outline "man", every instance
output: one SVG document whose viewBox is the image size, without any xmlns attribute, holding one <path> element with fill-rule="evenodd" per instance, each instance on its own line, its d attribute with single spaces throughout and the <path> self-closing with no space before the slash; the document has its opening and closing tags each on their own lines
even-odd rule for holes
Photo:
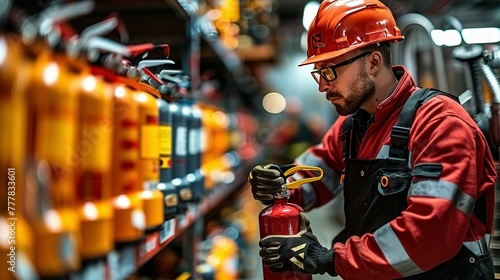
<svg viewBox="0 0 500 280">
<path fill-rule="evenodd" d="M 331 249 L 321 246 L 309 228 L 307 218 L 302 214 L 302 232 L 289 236 L 267 236 L 260 241 L 263 264 L 273 271 L 293 270 L 310 274 L 327 273 L 349 279 L 494 279 L 492 259 L 488 246 L 493 224 L 496 169 L 484 135 L 469 115 L 454 98 L 443 93 L 417 102 L 418 106 L 411 106 L 402 113 L 404 104 L 413 102 L 423 91 L 416 86 L 409 72 L 402 66 L 391 66 L 390 44 L 404 39 L 389 9 L 378 0 L 326 0 L 321 3 L 317 14 L 308 31 L 308 58 L 299 65 L 314 65 L 313 76 L 327 100 L 333 104 L 340 116 L 326 134 L 321 144 L 310 148 L 295 160 L 295 164 L 321 167 L 325 174 L 322 180 L 292 191 L 290 201 L 303 207 L 305 211 L 326 204 L 344 189 L 346 227 L 334 240 Z M 251 171 L 250 181 L 255 199 L 270 203 L 284 181 L 279 172 L 266 166 L 257 166 Z M 298 172 L 286 180 L 296 180 L 313 174 Z M 306 245 L 303 256 L 291 249 L 298 245 Z M 303 260 L 299 268 L 292 260 Z"/>
</svg>

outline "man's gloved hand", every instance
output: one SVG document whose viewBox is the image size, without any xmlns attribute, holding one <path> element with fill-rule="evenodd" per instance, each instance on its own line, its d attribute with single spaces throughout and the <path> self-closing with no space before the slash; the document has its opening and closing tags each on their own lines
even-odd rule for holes
<svg viewBox="0 0 500 280">
<path fill-rule="evenodd" d="M 253 168 L 249 175 L 249 181 L 251 185 L 253 196 L 255 199 L 261 201 L 266 204 L 271 204 L 274 198 L 274 194 L 282 191 L 281 185 L 285 183 L 285 180 L 282 176 L 279 170 L 268 168 L 273 165 L 271 164 L 265 166 L 259 165 Z"/>
<path fill-rule="evenodd" d="M 332 276 L 336 276 L 334 261 L 334 254 L 333 250 L 323 247 L 313 234 L 309 225 L 310 223 L 303 212 L 300 215 L 300 231 L 294 235 L 270 235 L 260 240 L 259 245 L 261 249 L 259 253 L 263 260 L 263 265 L 268 266 L 272 272 L 289 271 L 294 271 L 309 274 L 323 274 L 326 272 Z"/>
</svg>

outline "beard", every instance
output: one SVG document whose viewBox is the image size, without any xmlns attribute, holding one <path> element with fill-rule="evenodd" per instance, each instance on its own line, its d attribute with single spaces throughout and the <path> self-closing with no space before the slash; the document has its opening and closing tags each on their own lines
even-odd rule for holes
<svg viewBox="0 0 500 280">
<path fill-rule="evenodd" d="M 344 116 L 346 116 L 354 113 L 364 104 L 373 97 L 375 90 L 375 84 L 364 71 L 359 71 L 358 78 L 353 81 L 350 87 L 351 89 L 351 95 L 347 98 L 343 97 L 343 95 L 338 92 L 329 92 L 327 95 L 327 100 L 331 97 L 341 97 L 345 100 L 344 104 L 336 104 L 334 105 L 338 114 Z"/>
</svg>

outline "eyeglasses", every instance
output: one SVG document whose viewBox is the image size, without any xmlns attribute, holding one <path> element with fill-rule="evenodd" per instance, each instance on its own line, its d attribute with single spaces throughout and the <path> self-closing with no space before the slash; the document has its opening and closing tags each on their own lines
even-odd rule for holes
<svg viewBox="0 0 500 280">
<path fill-rule="evenodd" d="M 370 50 L 359 55 L 347 60 L 340 63 L 317 70 L 311 72 L 311 74 L 315 80 L 318 84 L 320 83 L 320 79 L 321 77 L 326 80 L 326 81 L 331 82 L 337 79 L 337 74 L 335 70 L 335 69 L 349 64 L 371 53 Z"/>
</svg>

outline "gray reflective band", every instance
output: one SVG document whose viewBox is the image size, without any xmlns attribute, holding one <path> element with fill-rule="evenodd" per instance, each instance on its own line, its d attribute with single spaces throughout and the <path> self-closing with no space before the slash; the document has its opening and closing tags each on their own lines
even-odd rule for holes
<svg viewBox="0 0 500 280">
<path fill-rule="evenodd" d="M 334 196 L 341 192 L 342 189 L 340 183 L 340 176 L 331 168 L 320 158 L 308 151 L 305 151 L 295 160 L 297 164 L 302 165 L 313 166 L 320 167 L 323 171 L 324 175 L 321 181 L 330 191 Z M 292 177 L 295 179 L 301 178 L 294 175 Z"/>
<path fill-rule="evenodd" d="M 313 188 L 311 184 L 308 183 L 301 186 L 303 193 L 303 203 L 304 201 L 303 209 L 306 211 L 311 210 L 316 200 L 316 195 Z"/>
<path fill-rule="evenodd" d="M 391 265 L 391 266 L 405 277 L 421 273 L 423 272 L 410 258 L 389 224 L 385 224 L 374 232 L 374 238 L 387 260 Z M 490 239 L 490 234 L 486 234 L 481 240 L 464 242 L 463 245 L 473 252 L 475 255 L 480 256 L 488 253 L 488 246 Z"/>
<path fill-rule="evenodd" d="M 488 249 L 490 240 L 490 234 L 486 234 L 482 239 L 474 241 L 467 241 L 462 244 L 469 249 L 471 251 L 477 256 L 479 256 L 483 255 L 489 251 Z"/>
<path fill-rule="evenodd" d="M 475 200 L 469 195 L 461 191 L 457 185 L 447 181 L 425 180 L 411 184 L 413 185 L 410 188 L 408 196 L 422 196 L 439 198 L 446 199 L 452 201 L 456 208 L 468 216 L 472 215 L 475 204 Z"/>
<path fill-rule="evenodd" d="M 374 232 L 374 237 L 378 245 L 384 254 L 387 260 L 391 265 L 391 266 L 405 277 L 423 272 L 410 258 L 406 252 L 406 251 L 394 232 L 390 224 L 385 224 Z"/>
</svg>

